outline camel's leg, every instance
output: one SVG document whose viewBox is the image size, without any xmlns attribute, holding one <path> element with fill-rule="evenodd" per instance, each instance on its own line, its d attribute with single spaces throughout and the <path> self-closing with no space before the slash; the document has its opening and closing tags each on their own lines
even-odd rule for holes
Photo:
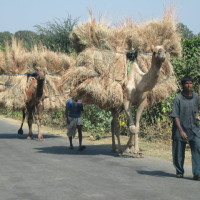
<svg viewBox="0 0 200 200">
<path fill-rule="evenodd" d="M 36 121 L 37 122 L 38 130 L 38 138 L 39 140 L 43 140 L 44 139 L 42 134 L 41 133 L 41 120 L 42 108 L 42 104 L 39 103 L 37 106 L 37 115 L 38 113 Z"/>
<path fill-rule="evenodd" d="M 30 107 L 32 108 L 28 108 L 28 123 L 29 131 L 27 139 L 33 139 L 33 134 L 32 130 L 33 118 L 34 107 Z"/>
<path fill-rule="evenodd" d="M 130 136 L 126 147 L 125 152 L 133 152 L 135 154 L 140 154 L 139 151 L 138 137 L 139 129 L 139 124 L 141 115 L 143 110 L 146 105 L 146 95 L 143 95 L 143 96 L 138 104 L 138 106 L 136 114 L 136 122 L 134 125 L 133 121 L 131 109 L 131 103 L 128 101 L 124 101 L 124 107 L 127 115 L 129 119 L 129 124 Z M 133 144 L 133 136 L 135 136 L 134 139 L 134 147 Z"/>
<path fill-rule="evenodd" d="M 23 129 L 22 128 L 24 123 L 25 117 L 25 109 L 23 109 L 22 112 L 22 121 L 19 131 L 18 129 L 18 134 L 22 134 L 21 135 L 23 134 Z"/>
<path fill-rule="evenodd" d="M 125 151 L 126 152 L 130 152 L 131 147 L 132 149 L 133 143 L 132 143 L 133 141 L 133 136 L 134 134 L 131 128 L 130 127 L 134 127 L 134 124 L 132 115 L 131 106 L 131 102 L 128 100 L 124 100 L 124 108 L 129 121 L 129 124 L 130 134 L 129 139 L 126 146 Z"/>
<path fill-rule="evenodd" d="M 117 138 L 118 142 L 118 152 L 121 153 L 122 153 L 122 151 L 120 141 L 120 128 L 118 118 L 119 118 L 119 114 L 116 110 L 114 116 L 114 132 Z"/>
<path fill-rule="evenodd" d="M 115 139 L 114 124 L 114 119 L 113 117 L 111 124 L 112 140 L 112 151 L 115 152 L 116 152 L 116 148 Z"/>
<path fill-rule="evenodd" d="M 145 107 L 147 102 L 146 101 L 146 97 L 143 97 L 139 103 L 136 113 L 136 125 L 133 130 L 135 134 L 134 147 L 134 153 L 139 153 L 139 148 L 138 139 L 138 135 L 140 128 L 140 120 L 142 112 L 143 111 Z"/>
<path fill-rule="evenodd" d="M 120 132 L 119 128 L 120 130 L 118 119 L 119 115 L 117 111 L 116 110 L 112 110 L 112 114 L 113 118 L 111 125 L 112 131 L 112 150 L 116 152 L 115 138 L 115 134 L 116 135 L 118 142 L 118 152 L 121 153 L 122 153 L 120 141 Z"/>
</svg>

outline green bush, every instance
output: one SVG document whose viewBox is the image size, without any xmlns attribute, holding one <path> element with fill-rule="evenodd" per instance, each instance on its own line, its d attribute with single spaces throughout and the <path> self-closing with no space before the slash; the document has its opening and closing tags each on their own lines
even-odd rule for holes
<svg viewBox="0 0 200 200">
<path fill-rule="evenodd" d="M 93 136 L 94 135 L 98 134 L 101 135 L 108 133 L 111 131 L 111 125 L 112 117 L 111 112 L 103 110 L 96 106 L 92 105 L 87 105 L 85 106 L 84 107 L 84 111 L 82 115 L 84 125 L 83 130 L 86 131 L 91 132 Z M 99 135 L 98 137 L 101 139 L 101 138 Z"/>
</svg>

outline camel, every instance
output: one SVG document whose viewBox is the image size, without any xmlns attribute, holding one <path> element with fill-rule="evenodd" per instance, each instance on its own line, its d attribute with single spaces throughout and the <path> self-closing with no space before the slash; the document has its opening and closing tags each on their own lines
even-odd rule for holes
<svg viewBox="0 0 200 200">
<path fill-rule="evenodd" d="M 147 93 L 153 89 L 157 83 L 160 72 L 161 67 L 165 60 L 166 56 L 166 52 L 162 46 L 152 46 L 152 55 L 151 68 L 147 73 L 143 73 L 137 63 L 136 60 L 131 64 L 131 68 L 129 73 L 127 77 L 127 81 L 125 85 L 124 91 L 123 102 L 123 106 L 129 121 L 129 126 L 130 136 L 125 149 L 124 152 L 130 152 L 137 157 L 142 157 L 142 155 L 139 151 L 138 136 L 140 124 L 140 119 L 142 112 L 147 104 Z M 112 138 L 114 138 L 114 133 L 118 139 L 118 147 L 121 151 L 120 145 L 119 132 L 117 123 L 116 125 L 117 118 L 117 114 L 113 115 L 113 119 L 115 122 L 115 131 L 112 127 Z M 137 108 L 135 122 L 133 119 L 131 109 L 131 105 L 135 105 Z M 115 148 L 115 142 L 113 142 L 113 151 Z M 135 137 L 133 142 L 133 136 Z"/>
<path fill-rule="evenodd" d="M 76 85 L 72 87 L 71 96 L 81 99 L 88 104 L 93 104 L 97 105 L 103 109 L 111 111 L 113 119 L 111 123 L 112 141 L 112 151 L 114 152 L 118 151 L 120 155 L 123 153 L 120 142 L 120 135 L 118 118 L 121 111 L 125 110 L 129 120 L 130 137 L 127 144 L 126 148 L 124 152 L 132 152 L 136 155 L 140 156 L 138 142 L 139 123 L 142 112 L 144 108 L 147 104 L 147 95 L 154 87 L 157 83 L 160 72 L 161 67 L 164 62 L 166 57 L 164 48 L 161 46 L 152 47 L 152 52 L 151 67 L 147 73 L 142 72 L 136 61 L 137 59 L 131 62 L 130 68 L 131 68 L 126 78 L 117 84 L 122 89 L 115 90 L 123 95 L 118 98 L 118 102 L 115 106 L 110 103 L 102 105 L 98 98 L 96 93 L 92 90 L 87 91 L 87 85 L 89 89 L 97 82 L 90 80 L 98 79 L 98 73 L 97 75 L 93 72 L 87 78 L 82 80 Z M 77 76 L 80 72 L 80 70 L 71 69 L 71 71 L 67 73 L 63 77 L 60 85 L 64 85 L 64 82 L 68 86 Z M 125 67 L 121 68 L 119 66 L 123 65 L 125 60 L 123 55 L 117 56 L 116 69 L 126 68 Z M 135 123 L 134 123 L 131 111 L 131 106 L 133 105 L 137 106 L 137 110 L 136 119 Z M 118 83 L 111 75 L 107 80 L 111 81 L 108 87 L 113 83 Z M 105 84 L 100 81 L 96 83 L 100 89 L 100 84 Z M 107 90 L 102 87 L 101 90 L 106 93 L 110 90 Z M 115 141 L 115 135 L 118 141 L 118 146 L 116 146 Z M 135 134 L 135 142 L 133 147 L 133 137 Z M 86 69 L 82 71 L 84 75 Z M 106 96 L 104 93 L 102 96 Z M 109 74 L 110 72 L 106 73 Z M 107 69 L 110 70 L 110 68 Z"/>
<path fill-rule="evenodd" d="M 27 80 L 26 97 L 26 101 L 24 106 L 22 110 L 23 118 L 22 116 L 22 121 L 19 131 L 18 129 L 18 134 L 23 134 L 23 129 L 22 129 L 25 118 L 26 112 L 27 110 L 28 118 L 28 123 L 29 131 L 27 139 L 32 139 L 34 138 L 32 130 L 33 116 L 35 116 L 35 111 L 37 111 L 37 115 L 36 120 L 38 128 L 38 138 L 39 140 L 43 140 L 43 136 L 41 133 L 41 115 L 43 104 L 44 98 L 45 98 L 43 90 L 44 86 L 45 76 L 45 72 L 43 71 L 35 71 L 31 73 L 27 73 Z"/>
</svg>

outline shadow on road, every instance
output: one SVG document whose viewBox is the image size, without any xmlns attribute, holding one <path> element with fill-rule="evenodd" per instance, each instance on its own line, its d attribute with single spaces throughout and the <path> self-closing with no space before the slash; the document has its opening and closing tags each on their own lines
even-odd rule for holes
<svg viewBox="0 0 200 200">
<path fill-rule="evenodd" d="M 164 177 L 175 177 L 175 175 L 173 174 L 162 171 L 136 171 L 140 174 L 145 175 L 155 176 Z"/>
<path fill-rule="evenodd" d="M 74 149 L 72 150 L 69 149 L 69 146 L 55 146 L 47 147 L 35 148 L 38 152 L 39 153 L 56 154 L 60 154 L 77 155 L 108 155 L 113 157 L 117 157 L 119 155 L 116 153 L 111 152 L 111 148 L 110 145 L 89 145 L 82 151 L 78 151 L 78 147 L 74 147 Z"/>
<path fill-rule="evenodd" d="M 171 177 L 175 178 L 175 174 L 169 173 L 162 171 L 142 171 L 138 170 L 137 173 L 143 175 L 155 176 L 160 177 Z M 184 179 L 188 180 L 192 180 L 192 178 L 190 177 L 184 177 Z"/>
<path fill-rule="evenodd" d="M 18 135 L 20 134 L 14 133 L 1 133 L 0 135 L 0 139 L 27 139 L 28 135 L 29 134 Z M 51 138 L 56 138 L 61 136 L 47 135 L 43 135 L 45 140 L 46 137 L 46 139 Z M 37 135 L 35 132 L 34 137 L 34 139 L 37 139 Z"/>
</svg>

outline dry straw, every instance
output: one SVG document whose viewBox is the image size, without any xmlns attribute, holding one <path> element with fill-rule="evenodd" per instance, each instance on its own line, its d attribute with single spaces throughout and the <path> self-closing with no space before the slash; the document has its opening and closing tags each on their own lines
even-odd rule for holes
<svg viewBox="0 0 200 200">
<path fill-rule="evenodd" d="M 12 40 L 12 45 L 10 46 L 6 44 L 5 52 L 1 51 L 0 52 L 0 73 L 3 74 L 3 73 L 16 74 L 30 72 L 33 70 L 41 70 L 45 69 L 49 73 L 59 74 L 63 74 L 73 63 L 74 62 L 74 58 L 72 56 L 70 57 L 65 54 L 57 52 L 53 52 L 49 50 L 45 47 L 41 45 L 39 46 L 34 46 L 30 52 L 26 51 L 23 47 L 23 44 L 21 40 L 17 40 L 17 39 L 13 37 Z"/>
<path fill-rule="evenodd" d="M 6 44 L 5 52 L 0 51 L 0 79 L 1 77 L 0 86 L 0 105 L 5 108 L 18 110 L 24 108 L 26 100 L 27 81 L 27 77 L 24 73 L 30 72 L 29 73 L 35 70 L 44 70 L 47 72 L 44 90 L 46 97 L 44 101 L 44 108 L 47 110 L 53 110 L 63 108 L 67 97 L 63 95 L 63 91 L 58 88 L 58 83 L 63 73 L 70 68 L 74 61 L 74 58 L 62 53 L 53 52 L 47 49 L 42 45 L 38 47 L 34 46 L 32 50 L 29 52 L 24 49 L 22 41 L 12 38 L 12 45 L 10 46 Z"/>
<path fill-rule="evenodd" d="M 72 92 L 71 95 L 76 96 L 84 100 L 85 103 L 91 104 L 95 104 L 105 109 L 117 108 L 121 107 L 123 99 L 123 89 L 126 82 L 127 70 L 128 62 L 126 62 L 125 52 L 128 50 L 136 49 L 140 51 L 151 52 L 152 46 L 162 45 L 167 53 L 167 58 L 162 67 L 158 83 L 152 91 L 148 93 L 148 102 L 151 104 L 164 99 L 177 90 L 177 84 L 173 75 L 174 71 L 170 61 L 170 56 L 181 57 L 181 37 L 177 32 L 175 24 L 176 20 L 174 16 L 174 12 L 172 8 L 165 10 L 161 20 L 157 20 L 153 19 L 148 22 L 139 24 L 127 17 L 124 22 L 121 21 L 111 26 L 102 19 L 98 21 L 93 17 L 90 11 L 90 19 L 88 22 L 79 24 L 73 31 L 71 35 L 71 39 L 76 50 L 79 54 L 73 67 L 66 72 L 62 78 L 61 84 L 66 88 L 70 88 Z M 138 62 L 139 66 L 144 73 L 148 72 L 151 66 L 151 56 L 148 55 L 138 54 Z"/>
<path fill-rule="evenodd" d="M 28 85 L 27 76 L 23 75 L 10 76 L 6 75 L 1 75 L 0 88 L 0 106 L 8 109 L 15 110 L 21 110 L 25 108 L 26 102 L 26 92 L 28 88 Z M 58 84 L 60 80 L 61 76 L 56 76 L 46 75 L 46 78 L 44 88 L 44 97 L 43 106 L 44 110 L 48 111 L 55 110 L 63 109 L 65 105 L 66 99 L 68 99 L 68 93 L 58 88 Z"/>
</svg>

